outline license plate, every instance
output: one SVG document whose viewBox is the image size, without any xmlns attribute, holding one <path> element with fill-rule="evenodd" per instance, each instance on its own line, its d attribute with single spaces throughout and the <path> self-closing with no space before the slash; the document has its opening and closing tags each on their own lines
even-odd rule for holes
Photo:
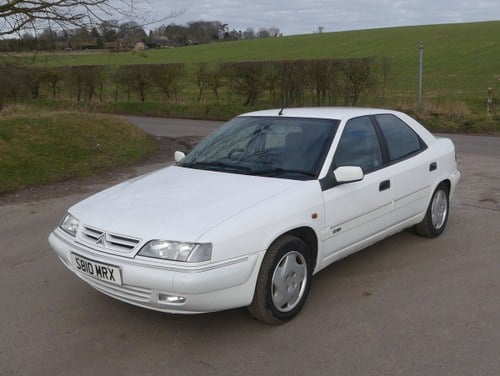
<svg viewBox="0 0 500 376">
<path fill-rule="evenodd" d="M 71 253 L 72 264 L 78 271 L 97 279 L 105 281 L 114 284 L 118 285 L 122 285 L 121 271 L 119 267 L 99 262 L 86 258 L 74 253 Z"/>
</svg>

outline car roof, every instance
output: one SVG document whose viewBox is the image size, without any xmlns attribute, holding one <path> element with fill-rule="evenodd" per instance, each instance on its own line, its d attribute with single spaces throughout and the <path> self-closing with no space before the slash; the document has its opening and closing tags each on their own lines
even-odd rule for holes
<svg viewBox="0 0 500 376">
<path fill-rule="evenodd" d="M 341 120 L 359 116 L 379 114 L 387 114 L 389 113 L 397 115 L 400 113 L 392 110 L 372 108 L 350 107 L 305 107 L 303 108 L 294 108 L 274 109 L 251 112 L 240 115 L 241 116 L 251 116 L 274 117 L 278 116 L 287 117 L 296 117 L 315 118 L 334 119 Z"/>
<path fill-rule="evenodd" d="M 385 109 L 375 108 L 349 107 L 306 107 L 302 108 L 293 108 L 275 109 L 251 112 L 239 116 L 243 117 L 247 116 L 296 118 L 308 118 L 331 119 L 342 121 L 346 121 L 352 118 L 363 116 L 381 114 L 392 114 L 396 116 L 412 128 L 424 141 L 428 145 L 435 141 L 435 137 L 423 126 L 417 121 L 403 112 Z"/>
</svg>

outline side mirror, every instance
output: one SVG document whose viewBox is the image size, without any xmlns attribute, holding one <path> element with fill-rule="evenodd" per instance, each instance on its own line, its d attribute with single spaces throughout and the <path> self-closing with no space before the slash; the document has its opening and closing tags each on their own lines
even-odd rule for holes
<svg viewBox="0 0 500 376">
<path fill-rule="evenodd" d="M 362 168 L 358 166 L 341 166 L 336 169 L 333 173 L 337 183 L 346 183 L 360 181 L 362 180 L 364 176 Z"/>
<path fill-rule="evenodd" d="M 174 158 L 176 162 L 180 162 L 181 160 L 185 158 L 185 156 L 186 156 L 184 152 L 180 151 L 175 151 L 174 156 Z"/>
</svg>

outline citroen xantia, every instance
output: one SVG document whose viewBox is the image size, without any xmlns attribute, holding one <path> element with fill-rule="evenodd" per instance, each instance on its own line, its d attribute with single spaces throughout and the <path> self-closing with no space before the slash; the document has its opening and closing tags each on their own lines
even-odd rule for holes
<svg viewBox="0 0 500 376">
<path fill-rule="evenodd" d="M 351 108 L 303 108 L 261 111 L 238 116 L 224 125 L 188 153 L 176 152 L 176 164 L 117 185 L 86 199 L 70 208 L 48 240 L 63 263 L 75 274 L 97 290 L 125 302 L 156 310 L 177 313 L 199 313 L 247 306 L 254 317 L 267 323 L 281 323 L 294 317 L 305 304 L 313 275 L 333 262 L 413 225 L 419 234 L 428 237 L 439 236 L 446 227 L 452 195 L 459 179 L 454 146 L 449 139 L 435 137 L 416 121 L 403 113 L 387 110 Z"/>
</svg>

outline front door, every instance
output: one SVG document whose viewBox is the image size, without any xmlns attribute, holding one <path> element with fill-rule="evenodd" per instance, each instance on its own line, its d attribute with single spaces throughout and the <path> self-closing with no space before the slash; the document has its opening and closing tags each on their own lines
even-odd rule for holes
<svg viewBox="0 0 500 376">
<path fill-rule="evenodd" d="M 322 262 L 326 265 L 346 255 L 359 249 L 359 245 L 368 241 L 383 230 L 390 226 L 391 214 L 393 207 L 393 194 L 388 169 L 384 167 L 381 149 L 375 129 L 369 117 L 360 117 L 349 120 L 346 124 L 334 157 L 332 171 L 341 166 L 360 166 L 365 174 L 363 180 L 334 186 L 323 191 L 323 195 L 325 211 L 325 226 L 322 232 L 324 255 Z"/>
</svg>

